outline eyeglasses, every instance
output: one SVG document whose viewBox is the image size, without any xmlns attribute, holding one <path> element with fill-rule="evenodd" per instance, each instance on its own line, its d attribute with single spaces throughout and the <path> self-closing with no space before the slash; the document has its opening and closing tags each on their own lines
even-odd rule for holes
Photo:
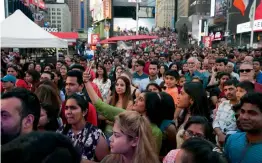
<svg viewBox="0 0 262 163">
<path fill-rule="evenodd" d="M 184 135 L 191 138 L 194 137 L 205 138 L 205 136 L 201 134 L 197 133 L 195 134 L 191 131 L 190 130 L 186 130 L 184 134 L 186 134 Z"/>
<path fill-rule="evenodd" d="M 247 72 L 248 73 L 252 71 L 254 69 L 242 69 L 238 71 L 241 73 Z"/>
</svg>

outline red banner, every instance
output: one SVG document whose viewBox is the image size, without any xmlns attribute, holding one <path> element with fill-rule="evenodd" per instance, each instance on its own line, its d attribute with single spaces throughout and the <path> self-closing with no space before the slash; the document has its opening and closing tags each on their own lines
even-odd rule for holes
<svg viewBox="0 0 262 163">
<path fill-rule="evenodd" d="M 32 5 L 38 6 L 38 3 L 39 3 L 39 8 L 43 9 L 47 9 L 46 8 L 44 1 L 42 0 L 23 0 L 27 2 L 26 3 L 29 1 L 29 4 L 34 4 Z M 38 1 L 39 1 L 39 2 L 38 2 Z"/>
<path fill-rule="evenodd" d="M 203 36 L 203 41 L 204 47 L 211 47 L 212 45 L 212 41 L 210 36 Z"/>
<path fill-rule="evenodd" d="M 91 34 L 91 44 L 97 44 L 100 40 L 99 34 Z"/>
</svg>

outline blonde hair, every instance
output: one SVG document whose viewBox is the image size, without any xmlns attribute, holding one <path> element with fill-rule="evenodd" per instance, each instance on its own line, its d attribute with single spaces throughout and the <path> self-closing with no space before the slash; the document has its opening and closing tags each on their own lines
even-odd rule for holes
<svg viewBox="0 0 262 163">
<path fill-rule="evenodd" d="M 117 123 L 118 124 L 121 131 L 122 132 L 126 135 L 132 139 L 138 137 L 138 144 L 135 150 L 135 151 L 132 162 L 137 163 L 137 162 L 150 163 L 159 163 L 159 160 L 157 155 L 156 142 L 154 138 L 153 137 L 151 128 L 149 120 L 144 116 L 135 111 L 126 111 L 121 113 L 115 117 L 115 123 Z"/>
</svg>

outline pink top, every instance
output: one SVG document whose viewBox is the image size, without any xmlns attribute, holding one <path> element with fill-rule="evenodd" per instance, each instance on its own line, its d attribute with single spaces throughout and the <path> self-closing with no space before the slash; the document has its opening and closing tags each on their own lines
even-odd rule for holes
<svg viewBox="0 0 262 163">
<path fill-rule="evenodd" d="M 163 160 L 163 163 L 175 163 L 175 160 L 176 156 L 181 149 L 174 149 L 176 150 L 171 150 L 165 157 Z"/>
</svg>

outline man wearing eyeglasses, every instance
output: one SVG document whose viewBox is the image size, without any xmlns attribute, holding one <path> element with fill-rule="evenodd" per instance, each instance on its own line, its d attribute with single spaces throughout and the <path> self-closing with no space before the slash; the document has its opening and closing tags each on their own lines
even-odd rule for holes
<svg viewBox="0 0 262 163">
<path fill-rule="evenodd" d="M 254 66 L 252 62 L 243 62 L 240 66 L 239 70 L 240 78 L 240 82 L 245 81 L 249 81 L 253 83 L 254 83 L 255 87 L 255 91 L 257 92 L 261 92 L 262 94 L 262 85 L 260 84 L 256 81 L 255 80 L 255 75 Z"/>
</svg>

